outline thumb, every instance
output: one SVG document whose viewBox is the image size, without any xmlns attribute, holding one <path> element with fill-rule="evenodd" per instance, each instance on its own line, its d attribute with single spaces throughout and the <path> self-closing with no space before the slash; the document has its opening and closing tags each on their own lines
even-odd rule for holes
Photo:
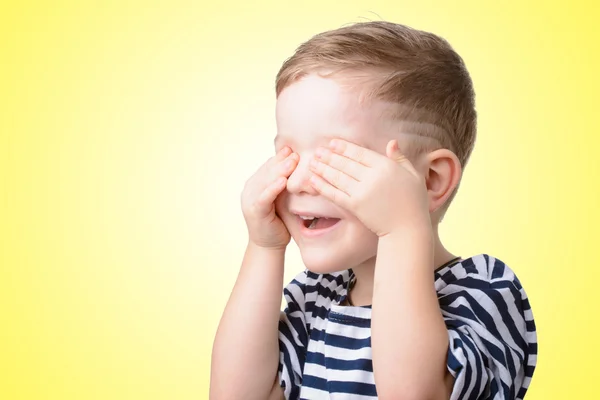
<svg viewBox="0 0 600 400">
<path fill-rule="evenodd" d="M 391 159 L 399 163 L 404 161 L 407 159 L 405 155 L 400 151 L 399 147 L 398 142 L 397 140 L 392 140 L 390 141 L 389 141 L 386 147 L 386 156 Z"/>
</svg>

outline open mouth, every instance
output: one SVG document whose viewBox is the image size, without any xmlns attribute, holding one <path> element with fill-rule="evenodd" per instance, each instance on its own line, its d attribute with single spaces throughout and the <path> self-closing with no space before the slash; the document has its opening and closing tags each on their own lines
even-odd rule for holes
<svg viewBox="0 0 600 400">
<path fill-rule="evenodd" d="M 341 220 L 338 218 L 317 217 L 303 216 L 299 216 L 301 219 L 304 227 L 310 230 L 318 230 L 330 228 Z"/>
</svg>

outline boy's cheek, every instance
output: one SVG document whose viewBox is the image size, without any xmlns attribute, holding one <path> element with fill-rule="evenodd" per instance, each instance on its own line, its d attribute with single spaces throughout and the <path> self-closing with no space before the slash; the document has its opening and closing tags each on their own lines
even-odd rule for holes
<svg viewBox="0 0 600 400">
<path fill-rule="evenodd" d="M 282 193 L 276 198 L 274 203 L 275 209 L 278 214 L 282 212 L 285 208 L 284 207 L 285 202 L 284 197 L 284 193 Z"/>
<path fill-rule="evenodd" d="M 281 196 L 277 197 L 274 203 L 276 213 L 282 220 L 286 226 L 286 228 L 289 221 L 289 216 L 287 211 L 286 202 L 283 195 L 279 195 Z"/>
<path fill-rule="evenodd" d="M 295 222 L 295 216 L 289 213 L 287 210 L 286 204 L 284 200 L 280 200 L 275 202 L 275 209 L 276 213 L 282 221 L 290 233 L 292 233 L 293 226 Z"/>
</svg>

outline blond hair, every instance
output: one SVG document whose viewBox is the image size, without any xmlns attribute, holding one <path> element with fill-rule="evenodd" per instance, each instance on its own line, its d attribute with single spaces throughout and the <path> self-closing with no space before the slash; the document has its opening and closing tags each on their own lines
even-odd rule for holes
<svg viewBox="0 0 600 400">
<path fill-rule="evenodd" d="M 276 95 L 297 80 L 311 73 L 317 73 L 322 76 L 359 81 L 367 92 L 367 98 L 374 98 L 392 103 L 391 116 L 401 123 L 400 132 L 413 133 L 421 139 L 413 142 L 411 152 L 431 151 L 437 148 L 446 148 L 455 153 L 464 169 L 473 150 L 476 134 L 476 122 L 475 97 L 471 79 L 462 59 L 444 39 L 431 33 L 418 30 L 402 25 L 384 21 L 372 21 L 354 24 L 318 34 L 298 47 L 295 53 L 284 62 L 276 77 Z M 444 207 L 452 201 L 455 192 Z"/>
</svg>

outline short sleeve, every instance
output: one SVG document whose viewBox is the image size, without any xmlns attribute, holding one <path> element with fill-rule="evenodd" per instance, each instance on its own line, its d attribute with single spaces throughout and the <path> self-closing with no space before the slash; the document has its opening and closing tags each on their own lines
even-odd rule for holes
<svg viewBox="0 0 600 400">
<path fill-rule="evenodd" d="M 279 382 L 284 392 L 285 398 L 289 400 L 299 398 L 302 381 L 302 375 L 306 354 L 306 349 L 308 342 L 308 330 L 306 318 L 305 300 L 307 273 L 305 271 L 294 278 L 284 289 L 284 297 L 287 304 L 284 311 L 280 313 L 279 330 L 279 343 L 280 357 L 278 373 L 279 373 Z"/>
<path fill-rule="evenodd" d="M 522 399 L 530 383 L 537 358 L 537 342 L 534 322 L 527 297 L 517 278 L 501 261 L 487 257 L 476 260 L 466 260 L 449 270 L 444 278 L 449 283 L 438 294 L 441 309 L 448 330 L 449 344 L 447 367 L 455 379 L 451 400 L 506 399 Z"/>
</svg>

